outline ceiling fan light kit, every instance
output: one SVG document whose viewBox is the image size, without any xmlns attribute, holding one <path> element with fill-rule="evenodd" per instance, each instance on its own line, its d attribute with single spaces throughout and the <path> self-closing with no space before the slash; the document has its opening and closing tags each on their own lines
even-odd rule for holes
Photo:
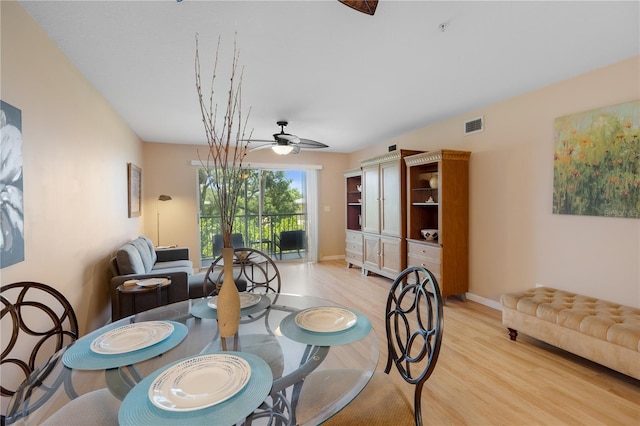
<svg viewBox="0 0 640 426">
<path fill-rule="evenodd" d="M 289 145 L 274 145 L 273 144 L 272 149 L 276 154 L 282 155 L 286 155 L 292 152 L 293 151 L 293 147 Z"/>
</svg>

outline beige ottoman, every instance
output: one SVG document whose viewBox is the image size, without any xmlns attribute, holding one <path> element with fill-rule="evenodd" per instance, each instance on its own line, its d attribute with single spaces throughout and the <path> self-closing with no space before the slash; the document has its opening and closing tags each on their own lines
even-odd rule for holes
<svg viewBox="0 0 640 426">
<path fill-rule="evenodd" d="M 640 380 L 640 309 L 630 307 L 547 287 L 540 287 L 520 292 L 505 294 L 501 296 L 502 310 L 502 322 L 508 329 L 511 340 L 516 340 L 518 332 L 520 332 Z"/>
</svg>

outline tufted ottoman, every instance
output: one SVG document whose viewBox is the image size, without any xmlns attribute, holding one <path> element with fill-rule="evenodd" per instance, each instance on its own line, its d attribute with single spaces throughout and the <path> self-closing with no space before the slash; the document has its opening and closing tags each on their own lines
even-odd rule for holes
<svg viewBox="0 0 640 426">
<path fill-rule="evenodd" d="M 511 340 L 515 340 L 519 331 L 530 336 L 640 380 L 640 309 L 630 307 L 547 287 L 540 287 L 520 292 L 505 294 L 501 296 L 502 312 L 502 323 L 508 328 Z"/>
</svg>

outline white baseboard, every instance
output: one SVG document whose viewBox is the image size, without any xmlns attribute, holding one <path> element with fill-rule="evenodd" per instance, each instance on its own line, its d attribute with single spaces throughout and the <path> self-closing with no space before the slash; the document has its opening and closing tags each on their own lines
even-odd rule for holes
<svg viewBox="0 0 640 426">
<path fill-rule="evenodd" d="M 500 311 L 502 307 L 500 302 L 489 299 L 467 292 L 466 294 L 466 298 L 470 300 L 481 304 Z"/>
</svg>

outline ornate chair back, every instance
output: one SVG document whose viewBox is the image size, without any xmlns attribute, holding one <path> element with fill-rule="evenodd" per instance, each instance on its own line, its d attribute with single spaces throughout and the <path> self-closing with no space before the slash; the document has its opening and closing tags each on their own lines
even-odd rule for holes
<svg viewBox="0 0 640 426">
<path fill-rule="evenodd" d="M 0 287 L 2 334 L 2 350 L 1 361 L 2 377 L 1 394 L 3 398 L 12 396 L 20 384 L 38 366 L 59 350 L 75 341 L 78 337 L 78 325 L 76 316 L 70 303 L 59 291 L 45 284 L 34 282 L 17 282 Z"/>
<path fill-rule="evenodd" d="M 261 251 L 249 248 L 234 248 L 234 280 L 240 291 L 244 291 L 258 293 L 280 293 L 281 287 L 281 279 L 279 271 L 274 261 L 267 255 Z M 223 260 L 221 255 L 212 262 L 208 269 L 203 282 L 203 295 L 216 295 L 220 289 L 224 278 L 223 269 Z"/>
<path fill-rule="evenodd" d="M 421 406 L 421 395 L 424 384 L 433 372 L 438 358 L 442 341 L 443 329 L 443 301 L 437 281 L 431 272 L 422 267 L 409 267 L 398 275 L 391 286 L 386 303 L 386 331 L 389 356 L 385 370 L 386 374 L 390 372 L 392 365 L 395 366 L 405 381 L 415 386 L 414 399 L 414 413 L 416 425 L 422 425 Z"/>
</svg>

